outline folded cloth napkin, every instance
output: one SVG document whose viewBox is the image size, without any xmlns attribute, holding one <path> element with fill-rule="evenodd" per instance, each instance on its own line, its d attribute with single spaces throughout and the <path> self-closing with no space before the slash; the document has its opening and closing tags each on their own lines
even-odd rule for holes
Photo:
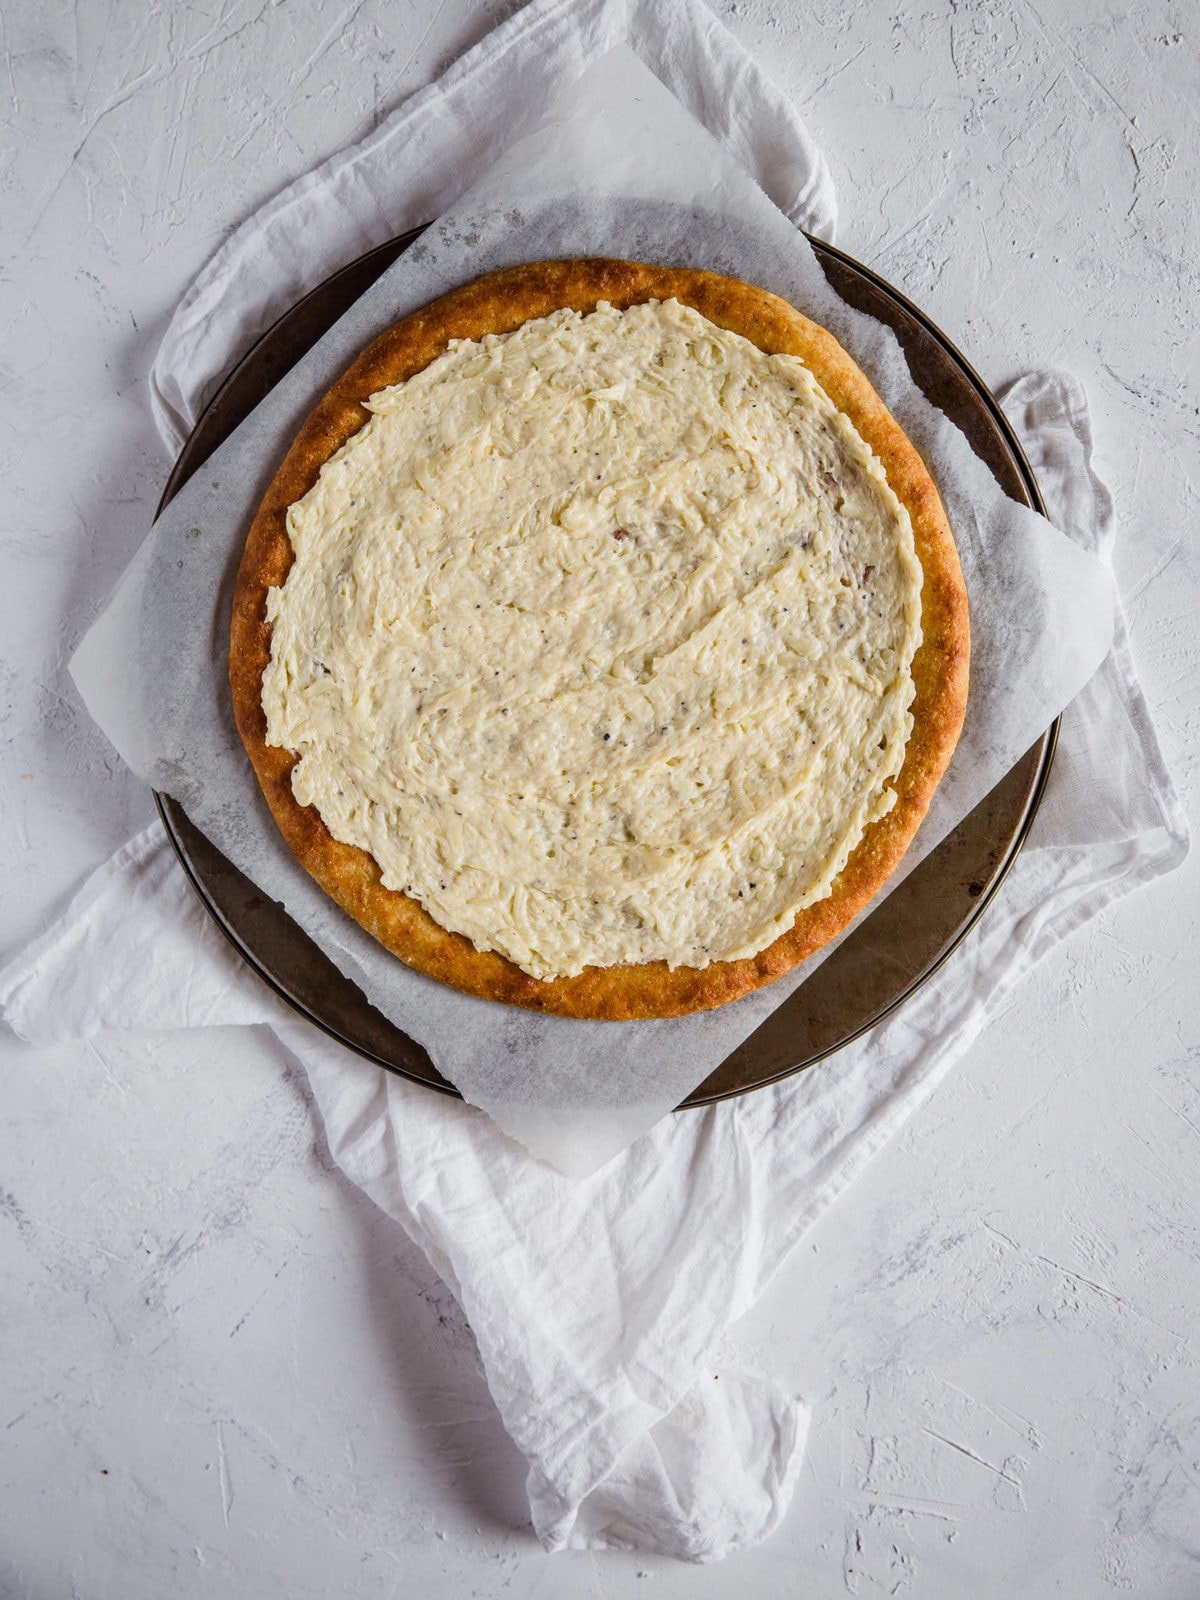
<svg viewBox="0 0 1200 1600">
<path fill-rule="evenodd" d="M 1024 850 L 977 930 L 904 1008 L 823 1066 L 739 1101 L 669 1118 L 599 1172 L 575 1182 L 530 1159 L 480 1112 L 384 1074 L 301 1022 L 241 965 L 197 904 L 156 827 L 135 838 L 91 877 L 59 923 L 0 974 L 0 1014 L 30 1042 L 87 1038 L 99 1031 L 267 1023 L 307 1071 L 334 1159 L 418 1244 L 463 1304 L 503 1423 L 528 1459 L 531 1519 L 546 1548 L 628 1546 L 704 1561 L 761 1540 L 785 1512 L 802 1455 L 809 1414 L 798 1399 L 762 1377 L 712 1370 L 711 1353 L 729 1325 L 751 1306 L 804 1232 L 932 1090 L 1037 959 L 1108 903 L 1180 862 L 1187 848 L 1186 824 L 1161 758 L 1119 618 L 1114 651 L 1067 714 L 1048 792 Z M 281 280 L 295 293 L 345 254 L 434 210 L 469 173 L 468 157 L 514 122 L 492 119 L 482 133 L 475 107 L 576 65 L 623 34 L 800 222 L 828 229 L 834 216 L 827 172 L 797 120 L 736 44 L 694 0 L 622 5 L 595 0 L 535 0 L 359 146 L 300 182 L 235 234 L 183 303 L 155 367 L 155 396 L 168 438 L 177 435 L 240 339 L 270 318 Z M 1086 399 L 1071 378 L 1042 372 L 1022 379 L 1005 396 L 1060 529 L 1106 556 L 1112 541 L 1112 503 L 1093 473 Z M 312 243 L 305 281 L 281 278 L 272 244 L 284 217 Z M 425 165 L 419 190 L 394 190 L 417 148 Z M 405 162 L 387 160 L 396 129 L 405 132 Z"/>
</svg>

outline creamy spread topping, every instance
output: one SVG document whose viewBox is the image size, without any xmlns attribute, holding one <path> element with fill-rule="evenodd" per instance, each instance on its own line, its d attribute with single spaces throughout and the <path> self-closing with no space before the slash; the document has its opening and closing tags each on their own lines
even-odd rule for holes
<svg viewBox="0 0 1200 1600">
<path fill-rule="evenodd" d="M 541 978 L 574 975 L 585 966 L 660 960 L 693 967 L 756 954 L 790 927 L 798 911 L 824 897 L 869 823 L 890 809 L 909 731 L 922 577 L 909 520 L 874 454 L 797 357 L 769 355 L 674 300 L 583 314 L 563 310 L 477 342 L 456 341 L 421 373 L 370 398 L 371 419 L 322 469 L 317 484 L 287 512 L 295 560 L 285 583 L 267 596 L 273 641 L 262 693 L 269 743 L 299 754 L 291 779 L 298 803 L 315 806 L 334 837 L 371 853 L 386 885 L 416 898 L 437 922 Z"/>
</svg>

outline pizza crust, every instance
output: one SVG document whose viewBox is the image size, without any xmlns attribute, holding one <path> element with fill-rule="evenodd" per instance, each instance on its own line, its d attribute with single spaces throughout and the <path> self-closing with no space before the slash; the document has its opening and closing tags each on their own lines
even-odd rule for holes
<svg viewBox="0 0 1200 1600">
<path fill-rule="evenodd" d="M 765 290 L 718 274 L 614 260 L 586 259 L 535 263 L 490 274 L 449 294 L 403 320 L 369 345 L 309 415 L 272 481 L 249 530 L 235 588 L 230 640 L 230 679 L 236 723 L 273 816 L 292 852 L 328 894 L 382 944 L 416 970 L 478 996 L 572 1017 L 617 1020 L 681 1015 L 731 1001 L 783 975 L 834 937 L 865 907 L 894 871 L 919 825 L 959 737 L 966 706 L 969 652 L 968 604 L 958 557 L 937 490 L 919 455 L 854 362 L 829 333 Z M 286 525 L 287 508 L 311 489 L 323 464 L 370 419 L 363 400 L 412 376 L 442 352 L 450 340 L 510 332 L 528 320 L 564 307 L 590 313 L 602 299 L 621 309 L 643 301 L 673 297 L 768 352 L 798 355 L 881 460 L 894 493 L 908 510 L 924 577 L 921 597 L 923 640 L 913 661 L 913 726 L 891 811 L 868 827 L 827 897 L 802 911 L 789 931 L 751 959 L 671 969 L 663 962 L 586 969 L 577 976 L 539 981 L 497 953 L 479 950 L 466 937 L 444 930 L 413 898 L 382 886 L 379 867 L 367 852 L 334 840 L 315 808 L 298 804 L 291 789 L 294 753 L 267 745 L 261 681 L 270 658 L 271 630 L 266 618 L 266 591 L 283 583 L 294 559 Z"/>
</svg>

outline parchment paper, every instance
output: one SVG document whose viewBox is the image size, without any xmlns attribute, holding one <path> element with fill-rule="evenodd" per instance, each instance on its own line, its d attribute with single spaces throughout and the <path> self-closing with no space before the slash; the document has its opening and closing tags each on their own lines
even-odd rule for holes
<svg viewBox="0 0 1200 1600">
<path fill-rule="evenodd" d="M 1008 501 L 957 430 L 919 395 L 891 330 L 848 307 L 832 292 L 806 240 L 624 45 L 592 65 L 526 135 L 367 292 L 191 479 L 153 529 L 72 662 L 71 672 L 93 716 L 137 774 L 181 802 L 196 825 L 321 945 L 378 1009 L 421 1043 L 444 1074 L 530 1151 L 576 1177 L 598 1168 L 681 1100 L 800 983 L 818 959 L 745 1000 L 690 1019 L 621 1024 L 547 1018 L 459 994 L 402 966 L 333 905 L 295 862 L 275 829 L 234 728 L 227 685 L 228 624 L 233 578 L 252 513 L 304 415 L 363 345 L 389 324 L 434 297 L 495 267 L 548 257 L 607 254 L 712 269 L 751 280 L 784 296 L 833 332 L 858 360 L 934 471 L 953 526 L 971 598 L 973 632 L 971 696 L 963 739 L 903 869 L 907 872 L 986 795 L 1085 683 L 1108 650 L 1114 600 L 1107 568 L 1028 510 Z"/>
</svg>

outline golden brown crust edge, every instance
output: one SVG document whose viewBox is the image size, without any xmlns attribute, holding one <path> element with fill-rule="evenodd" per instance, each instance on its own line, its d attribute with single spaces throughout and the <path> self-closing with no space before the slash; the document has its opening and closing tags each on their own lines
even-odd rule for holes
<svg viewBox="0 0 1200 1600">
<path fill-rule="evenodd" d="M 249 531 L 235 586 L 230 640 L 230 680 L 236 723 L 272 814 L 293 853 L 328 894 L 383 945 L 414 969 L 474 995 L 575 1018 L 629 1020 L 680 1015 L 721 1005 L 775 980 L 829 942 L 868 904 L 901 861 L 952 755 L 965 716 L 969 654 L 969 610 L 958 557 L 938 491 L 916 450 L 857 366 L 830 334 L 768 291 L 714 273 L 606 259 L 538 262 L 489 274 L 439 299 L 392 327 L 365 349 L 309 415 L 269 487 Z M 271 650 L 265 592 L 283 582 L 294 558 L 286 527 L 286 509 L 312 488 L 322 464 L 369 419 L 361 400 L 420 371 L 454 339 L 506 332 L 563 306 L 588 313 L 603 299 L 619 307 L 672 296 L 768 352 L 798 355 L 880 458 L 895 494 L 909 510 L 922 569 L 922 643 L 914 659 L 913 726 L 891 811 L 868 828 L 827 898 L 800 912 L 792 928 L 753 958 L 671 970 L 664 962 L 586 969 L 576 977 L 536 980 L 507 959 L 441 927 L 408 895 L 382 887 L 379 867 L 368 853 L 334 840 L 314 807 L 298 805 L 290 784 L 295 755 L 267 745 L 260 688 Z"/>
</svg>

